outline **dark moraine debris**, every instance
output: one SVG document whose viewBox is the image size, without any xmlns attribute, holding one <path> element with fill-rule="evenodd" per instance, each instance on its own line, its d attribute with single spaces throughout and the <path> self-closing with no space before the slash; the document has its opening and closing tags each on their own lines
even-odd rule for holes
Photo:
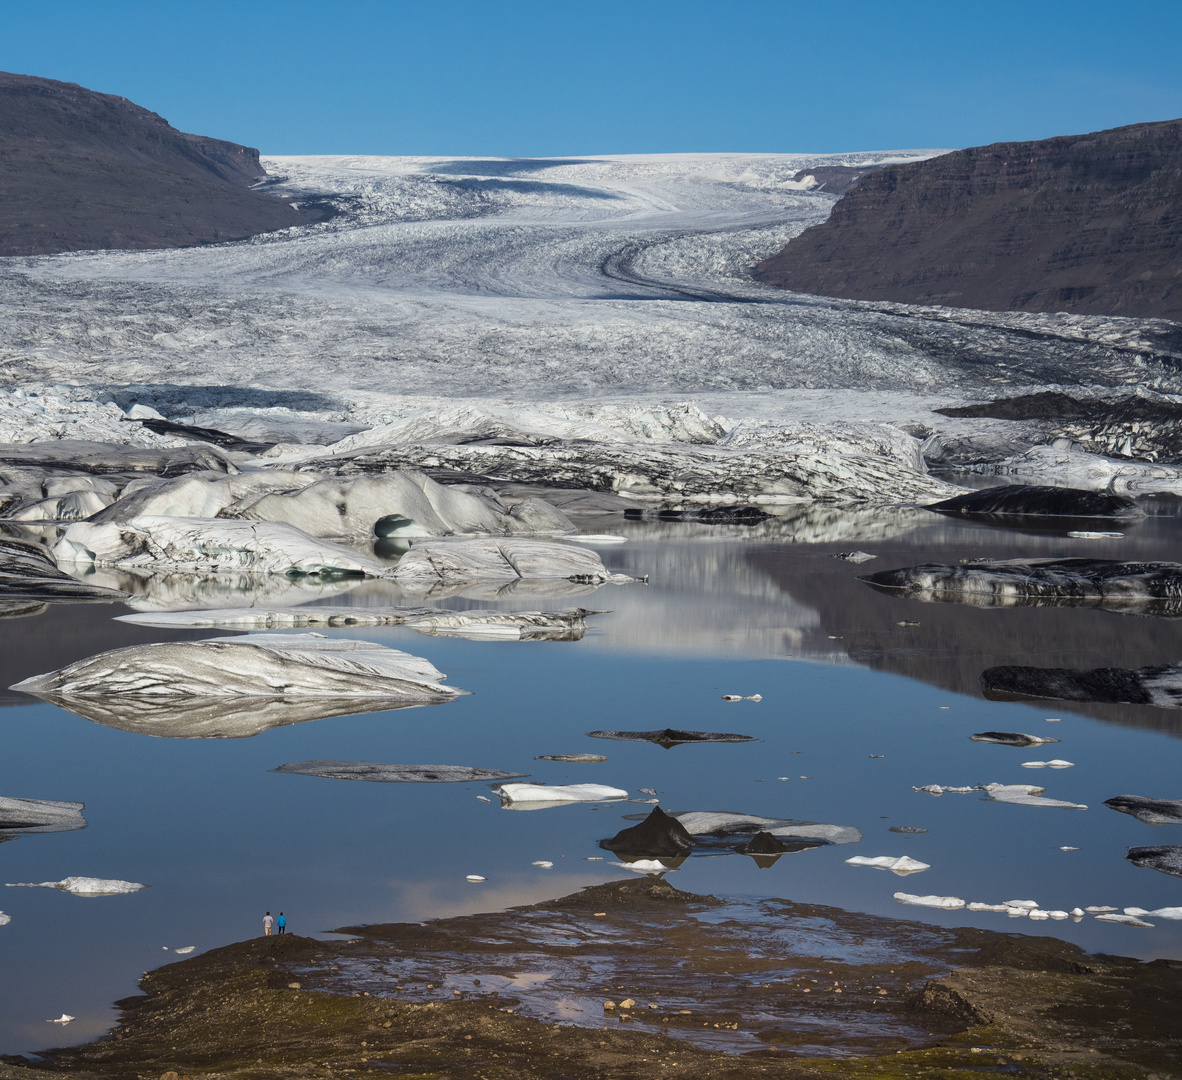
<svg viewBox="0 0 1182 1080">
<path fill-rule="evenodd" d="M 588 737 L 626 741 L 648 741 L 666 748 L 688 743 L 733 743 L 757 741 L 757 737 L 731 733 L 705 732 L 666 728 L 652 731 L 623 731 L 599 730 L 586 733 Z"/>
<path fill-rule="evenodd" d="M 527 774 L 454 765 L 406 765 L 333 760 L 314 760 L 302 762 L 283 764 L 272 772 L 304 775 L 336 779 L 398 783 L 455 783 L 481 781 L 500 781 L 528 776 Z"/>
<path fill-rule="evenodd" d="M 60 570 L 47 550 L 38 543 L 0 536 L 0 596 L 6 600 L 18 598 L 43 602 L 52 600 L 113 602 L 126 598 L 126 593 L 78 581 Z M 8 615 L 33 613 L 26 611 L 8 611 Z"/>
<path fill-rule="evenodd" d="M 622 858 L 629 857 L 676 857 L 688 855 L 694 846 L 695 840 L 680 823 L 657 806 L 643 821 L 636 825 L 622 830 L 614 836 L 600 841 L 599 846 Z"/>
<path fill-rule="evenodd" d="M 1151 869 L 1174 876 L 1182 877 L 1182 845 L 1131 846 L 1126 853 L 1126 859 L 1139 867 Z"/>
<path fill-rule="evenodd" d="M 1023 748 L 1050 743 L 1058 743 L 1058 739 L 1034 736 L 1028 734 L 1013 732 L 988 731 L 974 734 L 970 736 L 971 741 L 975 741 Z"/>
<path fill-rule="evenodd" d="M 71 831 L 87 827 L 87 823 L 82 814 L 84 803 L 47 800 L 40 800 L 0 796 L 0 837 L 8 838 L 22 834 Z"/>
<path fill-rule="evenodd" d="M 1132 499 L 1111 493 L 1060 487 L 1024 485 L 1006 485 L 974 491 L 924 507 L 934 512 L 951 515 L 1028 516 L 1086 518 L 1113 518 L 1126 519 L 1144 515 Z"/>
<path fill-rule="evenodd" d="M 1121 613 L 1170 617 L 1182 616 L 1182 564 L 1174 562 L 1132 562 L 1079 558 L 1056 559 L 966 560 L 959 565 L 929 564 L 883 571 L 859 578 L 874 588 L 927 602 L 956 602 L 982 607 L 1057 606 L 1096 607 Z"/>
<path fill-rule="evenodd" d="M 58 469 L 97 475 L 124 473 L 150 474 L 168 478 L 200 471 L 212 471 L 236 475 L 241 470 L 220 450 L 204 443 L 171 448 L 139 448 L 82 440 L 61 439 L 22 444 L 0 444 L 0 464 Z"/>
<path fill-rule="evenodd" d="M 249 440 L 220 430 L 183 424 L 164 419 L 146 418 L 138 421 L 146 428 L 158 434 L 175 436 L 190 439 L 194 441 L 211 443 L 227 450 L 255 454 L 270 450 L 274 443 Z"/>
<path fill-rule="evenodd" d="M 1152 825 L 1182 824 L 1182 800 L 1158 799 L 1134 795 L 1121 795 L 1105 800 L 1104 804 L 1112 809 L 1132 816 L 1144 823 Z"/>
<path fill-rule="evenodd" d="M 996 700 L 1032 698 L 1109 703 L 1145 704 L 1168 708 L 1182 708 L 1182 664 L 1148 666 L 1140 669 L 1102 668 L 1085 670 L 1015 666 L 1001 666 L 988 669 L 981 674 L 980 681 L 985 697 Z"/>
<path fill-rule="evenodd" d="M 680 521 L 716 525 L 730 524 L 747 525 L 755 525 L 773 516 L 757 507 L 747 506 L 736 506 L 686 510 L 675 510 L 669 509 L 653 511 L 634 508 L 625 509 L 625 518 L 638 519 L 648 517 L 663 521 Z"/>
</svg>

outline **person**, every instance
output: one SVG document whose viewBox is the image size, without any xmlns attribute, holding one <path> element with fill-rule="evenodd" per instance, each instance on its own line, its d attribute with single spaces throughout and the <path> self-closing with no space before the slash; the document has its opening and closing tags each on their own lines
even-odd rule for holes
<svg viewBox="0 0 1182 1080">
<path fill-rule="evenodd" d="M 276 922 L 278 934 L 282 936 L 285 932 L 286 922 L 285 914 L 281 911 L 278 916 Z"/>
<path fill-rule="evenodd" d="M 269 911 L 267 911 L 264 917 L 263 922 L 265 936 L 272 936 L 272 928 L 274 924 L 274 920 Z"/>
</svg>

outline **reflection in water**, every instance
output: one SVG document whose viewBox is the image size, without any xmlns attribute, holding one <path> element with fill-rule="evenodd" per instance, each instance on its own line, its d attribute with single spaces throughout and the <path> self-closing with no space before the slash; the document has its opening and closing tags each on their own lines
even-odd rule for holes
<svg viewBox="0 0 1182 1080">
<path fill-rule="evenodd" d="M 736 743 L 757 741 L 756 737 L 739 734 L 695 731 L 670 728 L 642 731 L 622 731 L 600 730 L 588 732 L 587 737 L 619 741 L 650 742 L 666 749 L 690 743 Z"/>
<path fill-rule="evenodd" d="M 1006 665 L 987 669 L 981 676 L 982 691 L 989 700 L 1013 700 L 1027 698 L 1093 702 L 1148 704 L 1164 708 L 1182 708 L 1182 664 L 1175 663 L 1138 669 L 1102 668 L 1087 670 Z"/>
<path fill-rule="evenodd" d="M 45 700 L 94 723 L 132 733 L 179 739 L 231 739 L 248 738 L 272 729 L 332 717 L 358 715 L 418 707 L 432 702 L 411 702 L 354 695 L 308 697 L 230 697 L 190 696 L 165 699 L 69 695 L 46 693 L 39 695 Z"/>
<path fill-rule="evenodd" d="M 264 605 L 290 606 L 341 596 L 357 586 L 363 579 L 359 577 L 322 578 L 318 575 L 253 574 L 248 572 L 226 572 L 210 575 L 117 569 L 101 569 L 86 575 L 85 580 L 130 594 L 127 605 L 137 611 L 180 611 L 214 608 L 245 608 Z"/>
</svg>

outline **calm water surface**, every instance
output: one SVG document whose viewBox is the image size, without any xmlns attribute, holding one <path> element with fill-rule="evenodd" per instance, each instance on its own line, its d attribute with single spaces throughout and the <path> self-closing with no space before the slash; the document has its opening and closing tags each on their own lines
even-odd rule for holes
<svg viewBox="0 0 1182 1080">
<path fill-rule="evenodd" d="M 314 935 L 354 923 L 430 918 L 539 901 L 625 874 L 598 845 L 648 808 L 634 803 L 521 811 L 502 809 L 484 784 L 430 785 L 355 783 L 272 773 L 282 763 L 316 758 L 471 765 L 525 772 L 547 783 L 594 782 L 655 791 L 667 810 L 724 810 L 857 826 L 863 842 L 787 855 L 766 871 L 744 856 L 692 857 L 668 879 L 683 889 L 733 895 L 775 896 L 912 919 L 1059 936 L 1091 949 L 1147 957 L 1182 957 L 1182 924 L 1159 920 L 1151 931 L 1086 921 L 1019 923 L 1004 916 L 900 906 L 893 892 L 935 893 L 988 902 L 1028 897 L 1051 909 L 1103 904 L 1149 908 L 1182 904 L 1182 881 L 1125 862 L 1128 845 L 1182 842 L 1182 827 L 1150 827 L 1101 805 L 1117 793 L 1182 799 L 1182 712 L 1143 706 L 988 702 L 978 692 L 979 672 L 995 664 L 1131 667 L 1182 660 L 1182 622 L 1076 609 L 979 609 L 883 596 L 857 580 L 857 575 L 926 561 L 1086 554 L 1109 558 L 1175 559 L 1182 534 L 1172 505 L 1160 504 L 1120 540 L 1076 540 L 1054 531 L 1017 531 L 910 512 L 812 511 L 750 529 L 596 520 L 587 529 L 628 534 L 628 544 L 599 549 L 612 568 L 650 576 L 650 583 L 564 598 L 522 592 L 490 601 L 476 592 L 428 602 L 458 607 L 607 608 L 577 642 L 484 642 L 422 636 L 400 627 L 326 632 L 381 642 L 427 657 L 470 695 L 447 705 L 314 720 L 239 739 L 167 739 L 110 728 L 20 695 L 0 692 L 0 795 L 86 802 L 87 829 L 0 843 L 0 882 L 39 882 L 84 875 L 141 881 L 152 887 L 134 895 L 87 900 L 52 890 L 0 888 L 0 908 L 13 918 L 0 932 L 0 1052 L 14 1053 L 96 1037 L 114 1022 L 113 1000 L 132 993 L 143 970 L 178 958 L 164 947 L 206 949 L 261 932 L 262 912 L 285 910 L 292 931 Z M 98 652 L 139 641 L 202 637 L 111 622 L 125 607 L 55 606 L 44 613 L 0 620 L 0 674 L 5 685 Z M 994 782 L 1043 784 L 1050 796 L 1088 804 L 1086 811 L 1002 805 L 973 794 L 930 797 L 912 786 Z M 742 732 L 761 742 L 675 747 L 589 739 L 588 730 L 666 727 Z M 933 868 L 908 878 L 843 863 L 851 855 L 913 855 Z M 991 728 L 1058 737 L 1061 743 L 1025 750 L 970 742 L 969 734 Z M 406 601 L 390 584 L 369 582 L 315 602 L 366 606 Z M 185 583 L 171 582 L 135 606 L 184 606 Z M 535 754 L 605 753 L 608 762 L 589 765 L 534 761 Z M 1070 770 L 1027 770 L 1020 762 L 1053 758 L 1072 760 Z M 878 556 L 858 567 L 830 557 L 854 547 Z M 45 1021 L 66 1011 L 79 1018 L 64 1030 Z M 728 693 L 763 695 L 760 703 L 721 701 Z M 892 824 L 928 829 L 920 836 L 891 834 Z"/>
</svg>

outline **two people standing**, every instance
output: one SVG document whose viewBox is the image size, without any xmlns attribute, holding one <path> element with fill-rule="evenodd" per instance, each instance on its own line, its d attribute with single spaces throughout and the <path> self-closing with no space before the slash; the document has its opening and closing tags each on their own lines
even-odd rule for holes
<svg viewBox="0 0 1182 1080">
<path fill-rule="evenodd" d="M 272 936 L 273 930 L 277 930 L 277 933 L 281 935 L 285 933 L 286 923 L 285 914 L 281 911 L 276 919 L 272 917 L 268 910 L 263 918 L 264 936 Z"/>
</svg>

